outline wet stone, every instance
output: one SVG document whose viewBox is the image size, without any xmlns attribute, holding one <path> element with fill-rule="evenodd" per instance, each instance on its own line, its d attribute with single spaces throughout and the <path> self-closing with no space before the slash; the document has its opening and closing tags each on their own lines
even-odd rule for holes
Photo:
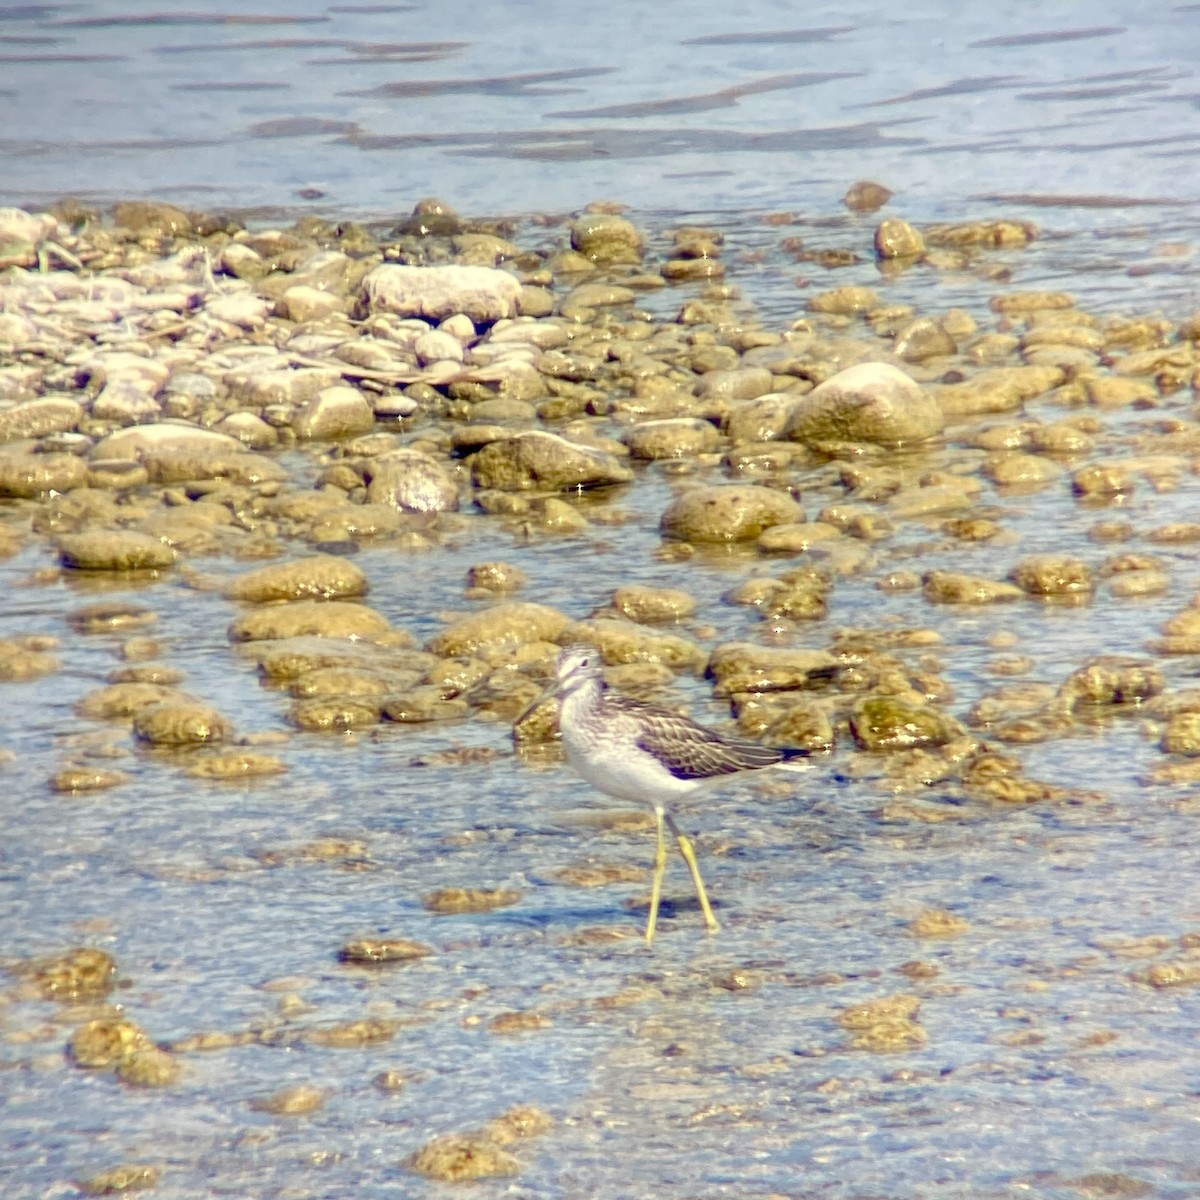
<svg viewBox="0 0 1200 1200">
<path fill-rule="evenodd" d="M 116 960 L 99 948 L 81 947 L 51 958 L 39 960 L 20 970 L 20 974 L 28 974 L 45 998 L 65 1003 L 97 999 L 105 996 L 115 987 L 117 968 Z"/>
<path fill-rule="evenodd" d="M 73 794 L 106 790 L 127 783 L 130 775 L 120 771 L 94 766 L 65 767 L 50 778 L 50 788 L 57 793 Z"/>
<path fill-rule="evenodd" d="M 659 522 L 665 536 L 688 542 L 716 543 L 754 540 L 767 529 L 775 525 L 800 522 L 804 512 L 791 496 L 775 489 L 753 484 L 730 484 L 698 487 L 687 492 L 669 506 Z"/>
<path fill-rule="evenodd" d="M 175 560 L 175 551 L 159 539 L 147 534 L 129 530 L 97 531 L 62 536 L 58 543 L 61 560 L 65 566 L 81 570 L 112 571 L 159 570 L 171 567 Z"/>
<path fill-rule="evenodd" d="M 68 1053 L 73 1062 L 81 1068 L 96 1069 L 114 1067 L 133 1053 L 148 1048 L 150 1044 L 148 1037 L 141 1027 L 129 1021 L 102 1018 L 89 1022 L 74 1032 L 68 1044 Z"/>
<path fill-rule="evenodd" d="M 651 624 L 678 621 L 694 615 L 697 607 L 695 599 L 688 593 L 678 589 L 653 587 L 642 585 L 626 585 L 615 589 L 612 602 L 614 609 L 630 620 L 640 624 Z"/>
<path fill-rule="evenodd" d="M 343 601 L 300 600 L 291 603 L 265 607 L 243 615 L 232 623 L 229 629 L 230 639 L 235 642 L 279 639 L 307 636 L 376 639 L 390 632 L 390 625 L 382 614 L 364 605 Z"/>
<path fill-rule="evenodd" d="M 948 938 L 960 936 L 969 930 L 970 924 L 964 919 L 946 910 L 930 909 L 922 912 L 909 922 L 908 927 L 913 936 L 921 938 Z"/>
<path fill-rule="evenodd" d="M 161 1169 L 156 1166 L 143 1164 L 123 1164 L 78 1180 L 78 1187 L 85 1194 L 91 1196 L 106 1196 L 153 1188 L 158 1184 L 162 1174 Z"/>
<path fill-rule="evenodd" d="M 157 746 L 182 746 L 224 741 L 232 735 L 232 727 L 226 718 L 216 710 L 198 702 L 166 701 L 143 709 L 135 715 L 133 725 L 134 733 L 139 740 Z"/>
<path fill-rule="evenodd" d="M 523 896 L 520 890 L 508 888 L 491 889 L 465 888 L 444 888 L 422 896 L 422 904 L 429 911 L 445 914 L 486 912 L 517 904 Z"/>
<path fill-rule="evenodd" d="M 232 749 L 224 752 L 205 756 L 194 761 L 186 768 L 189 777 L 216 780 L 241 780 L 275 775 L 287 772 L 287 764 L 277 756 L 258 751 Z"/>
<path fill-rule="evenodd" d="M 483 1134 L 446 1134 L 433 1139 L 405 1160 L 405 1165 L 417 1173 L 432 1179 L 449 1182 L 516 1176 L 520 1170 L 520 1162 L 507 1151 Z"/>
<path fill-rule="evenodd" d="M 254 603 L 283 600 L 324 599 L 364 595 L 368 587 L 366 575 L 358 566 L 344 558 L 330 555 L 315 555 L 292 562 L 272 564 L 240 576 L 226 585 L 222 592 L 227 598 Z"/>
<path fill-rule="evenodd" d="M 253 1098 L 248 1104 L 251 1109 L 273 1115 L 288 1116 L 304 1116 L 318 1111 L 325 1106 L 328 1096 L 327 1091 L 308 1084 L 299 1084 L 268 1095 Z"/>
<path fill-rule="evenodd" d="M 488 1031 L 496 1035 L 511 1035 L 542 1030 L 553 1025 L 552 1020 L 544 1014 L 533 1011 L 518 1011 L 499 1014 L 488 1023 Z"/>
<path fill-rule="evenodd" d="M 1027 594 L 1045 596 L 1068 595 L 1088 595 L 1094 590 L 1095 585 L 1092 571 L 1084 562 L 1065 555 L 1044 554 L 1031 556 L 1021 561 L 1010 573 L 1010 579 Z"/>
<path fill-rule="evenodd" d="M 426 944 L 402 938 L 373 938 L 354 939 L 342 946 L 338 953 L 339 962 L 356 964 L 387 964 L 401 962 L 411 962 L 433 954 L 433 949 Z"/>
<path fill-rule="evenodd" d="M 133 1051 L 117 1065 L 117 1078 L 131 1086 L 152 1088 L 173 1086 L 181 1077 L 183 1069 L 180 1060 L 170 1053 L 152 1046 Z"/>
</svg>

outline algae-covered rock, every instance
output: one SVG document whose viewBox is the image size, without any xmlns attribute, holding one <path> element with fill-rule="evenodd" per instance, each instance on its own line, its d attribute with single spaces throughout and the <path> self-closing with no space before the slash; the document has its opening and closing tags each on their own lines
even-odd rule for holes
<svg viewBox="0 0 1200 1200">
<path fill-rule="evenodd" d="M 370 937 L 350 941 L 339 950 L 338 957 L 341 962 L 359 964 L 387 964 L 401 962 L 412 962 L 434 954 L 433 948 L 426 944 L 402 938 L 386 938 Z"/>
<path fill-rule="evenodd" d="M 158 570 L 173 566 L 176 552 L 161 540 L 148 534 L 130 530 L 90 530 L 60 537 L 58 543 L 61 560 L 65 566 L 81 570 L 108 571 Z"/>
<path fill-rule="evenodd" d="M 234 621 L 229 628 L 229 638 L 236 642 L 315 636 L 335 638 L 377 639 L 390 631 L 390 624 L 382 614 L 367 606 L 347 601 L 298 600 L 287 604 L 269 605 L 245 614 Z"/>
<path fill-rule="evenodd" d="M 162 702 L 141 710 L 134 718 L 133 727 L 135 735 L 142 741 L 158 746 L 178 746 L 225 741 L 232 735 L 232 727 L 228 720 L 215 709 L 201 703 L 178 700 Z"/>
<path fill-rule="evenodd" d="M 309 1084 L 298 1084 L 273 1093 L 253 1098 L 250 1102 L 251 1109 L 275 1115 L 288 1116 L 297 1116 L 308 1115 L 323 1108 L 328 1098 L 328 1091 Z"/>
<path fill-rule="evenodd" d="M 73 455 L 60 453 L 36 454 L 6 448 L 0 454 L 0 497 L 36 498 L 50 492 L 66 492 L 86 485 L 88 473 L 87 463 Z"/>
<path fill-rule="evenodd" d="M 175 1055 L 153 1046 L 136 1049 L 117 1064 L 117 1076 L 122 1082 L 139 1087 L 168 1087 L 179 1081 L 183 1070 L 181 1062 Z"/>
<path fill-rule="evenodd" d="M 98 999 L 108 994 L 115 985 L 117 970 L 116 960 L 105 951 L 91 947 L 79 947 L 58 955 L 35 961 L 27 967 L 22 967 L 19 973 L 28 974 L 45 998 L 65 1003 Z"/>
<path fill-rule="evenodd" d="M 923 594 L 930 603 L 943 604 L 963 604 L 982 605 L 1021 599 L 1026 593 L 1014 584 L 956 572 L 930 571 L 923 576 Z"/>
<path fill-rule="evenodd" d="M 617 588 L 613 594 L 613 607 L 624 617 L 639 624 L 652 624 L 678 621 L 693 615 L 697 607 L 697 601 L 688 593 L 679 589 L 632 584 Z"/>
<path fill-rule="evenodd" d="M 530 642 L 556 642 L 571 621 L 564 613 L 545 605 L 519 601 L 509 601 L 463 617 L 453 622 L 432 640 L 430 647 L 433 652 L 443 657 L 462 657 L 475 655 L 482 650 L 493 651 L 520 646 Z"/>
<path fill-rule="evenodd" d="M 433 1139 L 405 1160 L 405 1165 L 414 1171 L 429 1178 L 449 1182 L 514 1176 L 520 1172 L 520 1162 L 507 1151 L 490 1139 L 482 1135 L 465 1133 L 444 1135 Z"/>
<path fill-rule="evenodd" d="M 367 576 L 357 565 L 345 558 L 332 555 L 318 554 L 290 562 L 274 563 L 242 575 L 225 585 L 222 593 L 230 599 L 254 603 L 285 600 L 324 599 L 364 595 L 368 588 Z"/>
<path fill-rule="evenodd" d="M 116 1195 L 131 1191 L 143 1190 L 155 1187 L 162 1176 L 161 1168 L 150 1164 L 128 1163 L 80 1179 L 77 1185 L 82 1192 L 90 1196 L 103 1196 Z"/>
<path fill-rule="evenodd" d="M 472 459 L 472 477 L 476 487 L 506 491 L 544 490 L 555 491 L 604 486 L 632 481 L 632 470 L 610 454 L 573 443 L 558 435 L 540 431 L 530 431 L 511 438 L 488 443 Z"/>
<path fill-rule="evenodd" d="M 586 213 L 573 221 L 570 232 L 572 248 L 597 264 L 605 265 L 638 263 L 643 250 L 644 239 L 632 222 L 621 216 L 605 213 Z"/>
<path fill-rule="evenodd" d="M 144 1030 L 133 1022 L 112 1018 L 100 1018 L 87 1023 L 73 1033 L 68 1044 L 68 1053 L 73 1062 L 80 1067 L 94 1069 L 113 1067 L 132 1054 L 149 1047 L 150 1041 Z"/>
<path fill-rule="evenodd" d="M 803 518 L 803 509 L 790 495 L 776 489 L 754 484 L 728 484 L 697 487 L 687 492 L 669 506 L 659 522 L 665 536 L 689 542 L 718 543 L 754 540 L 766 529 L 779 524 L 800 522 Z"/>
<path fill-rule="evenodd" d="M 707 421 L 690 418 L 673 418 L 639 423 L 624 435 L 623 440 L 634 458 L 656 460 L 686 458 L 713 451 L 721 444 L 721 438 L 714 426 Z"/>
<path fill-rule="evenodd" d="M 1030 556 L 1016 565 L 1009 574 L 1012 581 L 1025 592 L 1032 595 L 1050 596 L 1091 594 L 1095 587 L 1094 577 L 1089 565 L 1068 555 L 1050 553 Z"/>
<path fill-rule="evenodd" d="M 943 411 L 935 398 L 925 393 L 913 379 L 897 368 L 883 363 L 863 363 L 838 372 L 797 401 L 791 411 L 785 433 L 788 439 L 809 444 L 861 442 L 891 446 L 923 441 L 940 433 L 944 425 Z"/>
<path fill-rule="evenodd" d="M 861 749 L 874 751 L 907 749 L 913 747 L 942 745 L 963 733 L 961 725 L 952 718 L 929 706 L 917 705 L 893 696 L 878 695 L 867 697 L 857 703 L 850 715 L 850 730 Z"/>
<path fill-rule="evenodd" d="M 512 906 L 520 901 L 522 894 L 520 890 L 509 888 L 488 889 L 452 887 L 437 890 L 422 897 L 422 904 L 427 910 L 441 914 L 489 912 L 499 908 Z"/>
</svg>

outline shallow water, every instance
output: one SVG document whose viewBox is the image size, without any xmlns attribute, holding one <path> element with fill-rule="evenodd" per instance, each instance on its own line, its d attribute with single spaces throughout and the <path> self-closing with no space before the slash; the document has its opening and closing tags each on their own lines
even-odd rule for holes
<svg viewBox="0 0 1200 1200">
<path fill-rule="evenodd" d="M 895 784 L 847 747 L 803 773 L 736 785 L 686 808 L 723 930 L 706 939 L 681 864 L 671 862 L 667 911 L 653 954 L 639 940 L 644 884 L 568 888 L 557 872 L 588 861 L 650 870 L 650 830 L 607 828 L 610 806 L 561 767 L 513 757 L 508 727 L 479 721 L 317 737 L 288 730 L 285 694 L 267 690 L 225 634 L 239 607 L 172 574 L 153 584 L 37 580 L 53 556 L 42 546 L 0 562 L 0 634 L 61 636 L 64 671 L 36 683 L 2 685 L 5 805 L 0 806 L 0 938 L 9 957 L 97 944 L 118 958 L 127 1012 L 157 1040 L 379 1016 L 402 1021 L 390 1044 L 357 1049 L 256 1045 L 187 1055 L 181 1084 L 146 1093 L 68 1065 L 61 1051 L 74 1022 L 55 1005 L 12 998 L 0 1010 L 0 1188 L 6 1197 L 73 1195 L 71 1181 L 125 1160 L 164 1164 L 156 1197 L 436 1195 L 400 1163 L 433 1134 L 476 1127 L 515 1103 L 536 1104 L 558 1120 L 549 1135 L 517 1148 L 521 1177 L 473 1187 L 472 1195 L 938 1197 L 1196 1195 L 1197 989 L 1151 989 L 1132 976 L 1200 929 L 1195 789 L 1148 781 L 1162 756 L 1135 716 L 1107 717 L 1069 737 L 1013 748 L 1030 776 L 1092 795 L 1013 810 L 959 804 L 935 783 L 918 797 L 949 819 L 927 824 L 886 815 Z M 624 200 L 659 243 L 685 219 L 725 231 L 731 278 L 771 329 L 794 320 L 808 286 L 867 282 L 931 315 L 962 304 L 985 323 L 987 299 L 1008 282 L 910 271 L 882 282 L 868 251 L 876 217 L 847 215 L 837 201 L 854 178 L 876 177 L 898 193 L 889 210 L 916 220 L 1033 216 L 1048 235 L 1028 250 L 989 255 L 1021 287 L 1066 287 L 1096 312 L 1192 311 L 1196 277 L 1196 7 L 978 5 L 952 22 L 923 8 L 816 7 L 800 22 L 770 5 L 709 6 L 333 6 L 238 17 L 85 3 L 11 6 L 0 13 L 1 202 L 148 195 L 206 207 L 392 216 L 433 192 L 471 215 L 574 209 L 599 195 Z M 1143 545 L 1144 532 L 1197 513 L 1200 477 L 1190 472 L 1164 494 L 1144 485 L 1111 509 L 1064 503 L 1061 484 L 1019 495 L 985 484 L 984 501 L 1015 540 L 995 547 L 957 544 L 908 522 L 859 576 L 838 579 L 828 620 L 788 636 L 822 646 L 836 625 L 938 629 L 937 657 L 957 716 L 998 685 L 990 636 L 1007 630 L 1053 686 L 1093 654 L 1137 654 L 1200 585 L 1193 548 Z M 528 571 L 528 595 L 583 618 L 625 581 L 685 586 L 700 603 L 688 633 L 705 643 L 767 636 L 755 613 L 720 598 L 763 564 L 751 554 L 704 555 L 684 566 L 654 558 L 672 477 L 652 466 L 612 501 L 632 518 L 573 539 L 525 543 L 476 515 L 427 555 L 363 550 L 372 604 L 424 642 L 457 610 L 468 565 L 501 556 Z M 102 596 L 152 608 L 164 658 L 246 735 L 283 733 L 287 775 L 243 784 L 196 781 L 176 758 L 135 748 L 123 726 L 80 722 L 71 707 L 121 663 L 122 634 L 73 635 L 65 616 Z M 1167 559 L 1172 589 L 1164 597 L 954 610 L 875 586 L 891 569 L 965 569 L 996 577 L 1036 550 L 1068 550 L 1094 563 L 1126 547 Z M 893 1055 L 851 1051 L 835 1017 L 849 1005 L 901 991 L 920 994 L 927 1047 Z M 416 963 L 371 971 L 337 964 L 339 946 L 368 933 L 427 941 L 437 953 Z M 45 782 L 63 763 L 111 753 L 131 782 L 81 799 L 52 794 Z M 485 915 L 433 916 L 420 897 L 441 886 L 519 887 L 520 903 Z M 302 1119 L 254 1113 L 247 1102 L 295 1081 L 330 1089 L 326 1107 Z M 864 255 L 843 272 L 796 264 L 779 247 L 784 234 Z M 1105 422 L 1113 438 L 1193 410 L 1187 392 Z M 907 922 L 927 908 L 948 908 L 970 924 L 956 939 L 914 939 Z M 549 1028 L 505 1037 L 487 1029 L 496 1014 L 527 1009 L 550 1017 Z M 1136 527 L 1133 543 L 1100 547 L 1087 539 L 1094 522 L 1117 514 Z M 728 719 L 698 680 L 671 693 L 704 720 Z M 820 472 L 798 479 L 809 515 L 841 494 Z M 1198 669 L 1191 658 L 1159 660 L 1172 688 L 1191 686 Z M 493 750 L 489 762 L 442 765 L 429 757 L 460 746 Z M 412 1078 L 396 1096 L 370 1082 L 392 1066 Z M 300 851 L 321 838 L 352 844 L 325 861 Z M 680 301 L 670 288 L 643 305 L 666 316 Z M 535 246 L 551 235 L 520 221 L 514 237 Z M 1158 957 L 1137 958 L 1135 940 L 1164 937 Z M 938 969 L 917 981 L 897 969 L 917 959 Z M 795 211 L 796 226 L 765 226 L 770 210 Z"/>
</svg>

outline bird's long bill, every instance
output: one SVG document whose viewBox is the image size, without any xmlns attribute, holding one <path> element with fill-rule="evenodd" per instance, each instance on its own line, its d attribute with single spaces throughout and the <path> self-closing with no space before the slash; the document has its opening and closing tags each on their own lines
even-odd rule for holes
<svg viewBox="0 0 1200 1200">
<path fill-rule="evenodd" d="M 558 690 L 558 682 L 556 678 L 513 720 L 513 727 L 520 726 L 535 710 L 547 700 L 556 694 Z"/>
</svg>

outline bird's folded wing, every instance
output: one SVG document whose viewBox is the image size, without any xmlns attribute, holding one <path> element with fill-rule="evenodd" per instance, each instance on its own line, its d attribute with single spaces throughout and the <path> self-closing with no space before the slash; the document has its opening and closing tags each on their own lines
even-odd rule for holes
<svg viewBox="0 0 1200 1200">
<path fill-rule="evenodd" d="M 783 758 L 782 752 L 757 743 L 725 738 L 696 724 L 683 716 L 655 706 L 621 697 L 619 701 L 621 708 L 639 717 L 641 726 L 636 743 L 639 748 L 655 756 L 672 775 L 683 780 L 705 779 L 773 765 Z"/>
</svg>

